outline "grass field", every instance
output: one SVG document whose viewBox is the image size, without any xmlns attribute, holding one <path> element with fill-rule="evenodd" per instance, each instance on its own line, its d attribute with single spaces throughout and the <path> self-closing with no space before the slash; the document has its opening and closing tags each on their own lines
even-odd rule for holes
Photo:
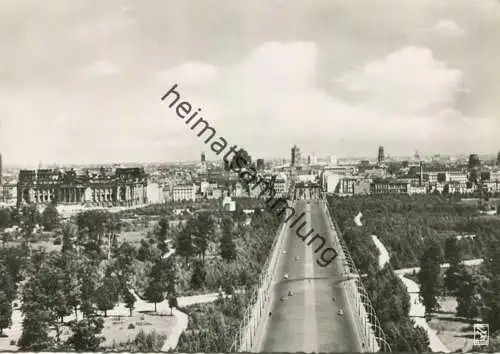
<svg viewBox="0 0 500 354">
<path fill-rule="evenodd" d="M 435 314 L 429 323 L 429 326 L 436 331 L 438 336 L 447 348 L 452 351 L 462 350 L 463 353 L 472 349 L 473 332 L 472 325 L 466 320 L 456 316 L 456 310 L 457 302 L 454 297 L 446 297 L 439 300 L 441 310 Z"/>
</svg>

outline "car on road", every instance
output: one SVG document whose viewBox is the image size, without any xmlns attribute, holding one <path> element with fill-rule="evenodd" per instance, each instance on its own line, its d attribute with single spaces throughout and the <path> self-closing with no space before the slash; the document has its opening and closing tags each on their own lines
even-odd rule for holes
<svg viewBox="0 0 500 354">
<path fill-rule="evenodd" d="M 341 316 L 345 315 L 344 314 L 344 312 L 343 308 L 340 308 L 338 311 L 338 315 Z"/>
<path fill-rule="evenodd" d="M 284 279 L 288 279 L 289 278 L 288 274 L 284 274 Z"/>
</svg>

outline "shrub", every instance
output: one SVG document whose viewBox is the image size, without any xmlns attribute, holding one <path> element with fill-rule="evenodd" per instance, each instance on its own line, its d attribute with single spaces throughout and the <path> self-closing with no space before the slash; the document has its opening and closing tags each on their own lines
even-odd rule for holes
<svg viewBox="0 0 500 354">
<path fill-rule="evenodd" d="M 129 324 L 128 329 L 135 329 L 135 325 L 133 324 Z"/>
<path fill-rule="evenodd" d="M 62 240 L 61 237 L 58 237 L 54 239 L 53 244 L 56 245 L 60 245 L 62 244 Z"/>
</svg>

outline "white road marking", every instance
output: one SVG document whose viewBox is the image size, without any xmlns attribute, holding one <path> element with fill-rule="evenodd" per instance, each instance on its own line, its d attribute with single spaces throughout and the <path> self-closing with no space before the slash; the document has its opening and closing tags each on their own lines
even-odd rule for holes
<svg viewBox="0 0 500 354">
<path fill-rule="evenodd" d="M 317 335 L 316 312 L 315 299 L 314 295 L 315 293 L 314 282 L 308 281 L 305 285 L 304 302 L 304 319 L 303 323 L 304 329 L 304 338 L 303 351 L 307 353 L 317 353 L 318 351 Z M 304 256 L 305 278 L 310 278 L 314 277 L 314 260 L 312 247 L 307 245 L 309 238 L 304 243 L 305 252 Z M 311 209 L 310 205 L 306 205 L 306 219 L 307 223 L 304 228 L 305 232 L 309 231 L 312 226 L 311 219 Z M 315 233 L 313 233 L 308 237 L 312 238 Z"/>
</svg>

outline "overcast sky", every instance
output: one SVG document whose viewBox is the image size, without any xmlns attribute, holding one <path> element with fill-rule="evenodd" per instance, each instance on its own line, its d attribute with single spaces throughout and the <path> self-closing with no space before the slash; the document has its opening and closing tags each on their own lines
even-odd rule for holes
<svg viewBox="0 0 500 354">
<path fill-rule="evenodd" d="M 230 143 L 245 147 L 253 157 L 288 157 L 293 144 L 318 155 L 375 155 L 379 144 L 385 145 L 386 153 L 394 155 L 420 153 L 496 153 L 500 147 L 498 136 L 500 132 L 500 5 L 495 0 L 343 0 L 226 0 L 148 0 L 136 1 L 46 0 L 42 1 L 4 0 L 0 2 L 0 149 L 6 164 L 61 163 L 96 163 L 105 162 L 194 160 L 205 150 L 209 160 L 216 157 L 159 98 L 176 82 L 184 99 L 202 109 L 203 115 Z"/>
</svg>

